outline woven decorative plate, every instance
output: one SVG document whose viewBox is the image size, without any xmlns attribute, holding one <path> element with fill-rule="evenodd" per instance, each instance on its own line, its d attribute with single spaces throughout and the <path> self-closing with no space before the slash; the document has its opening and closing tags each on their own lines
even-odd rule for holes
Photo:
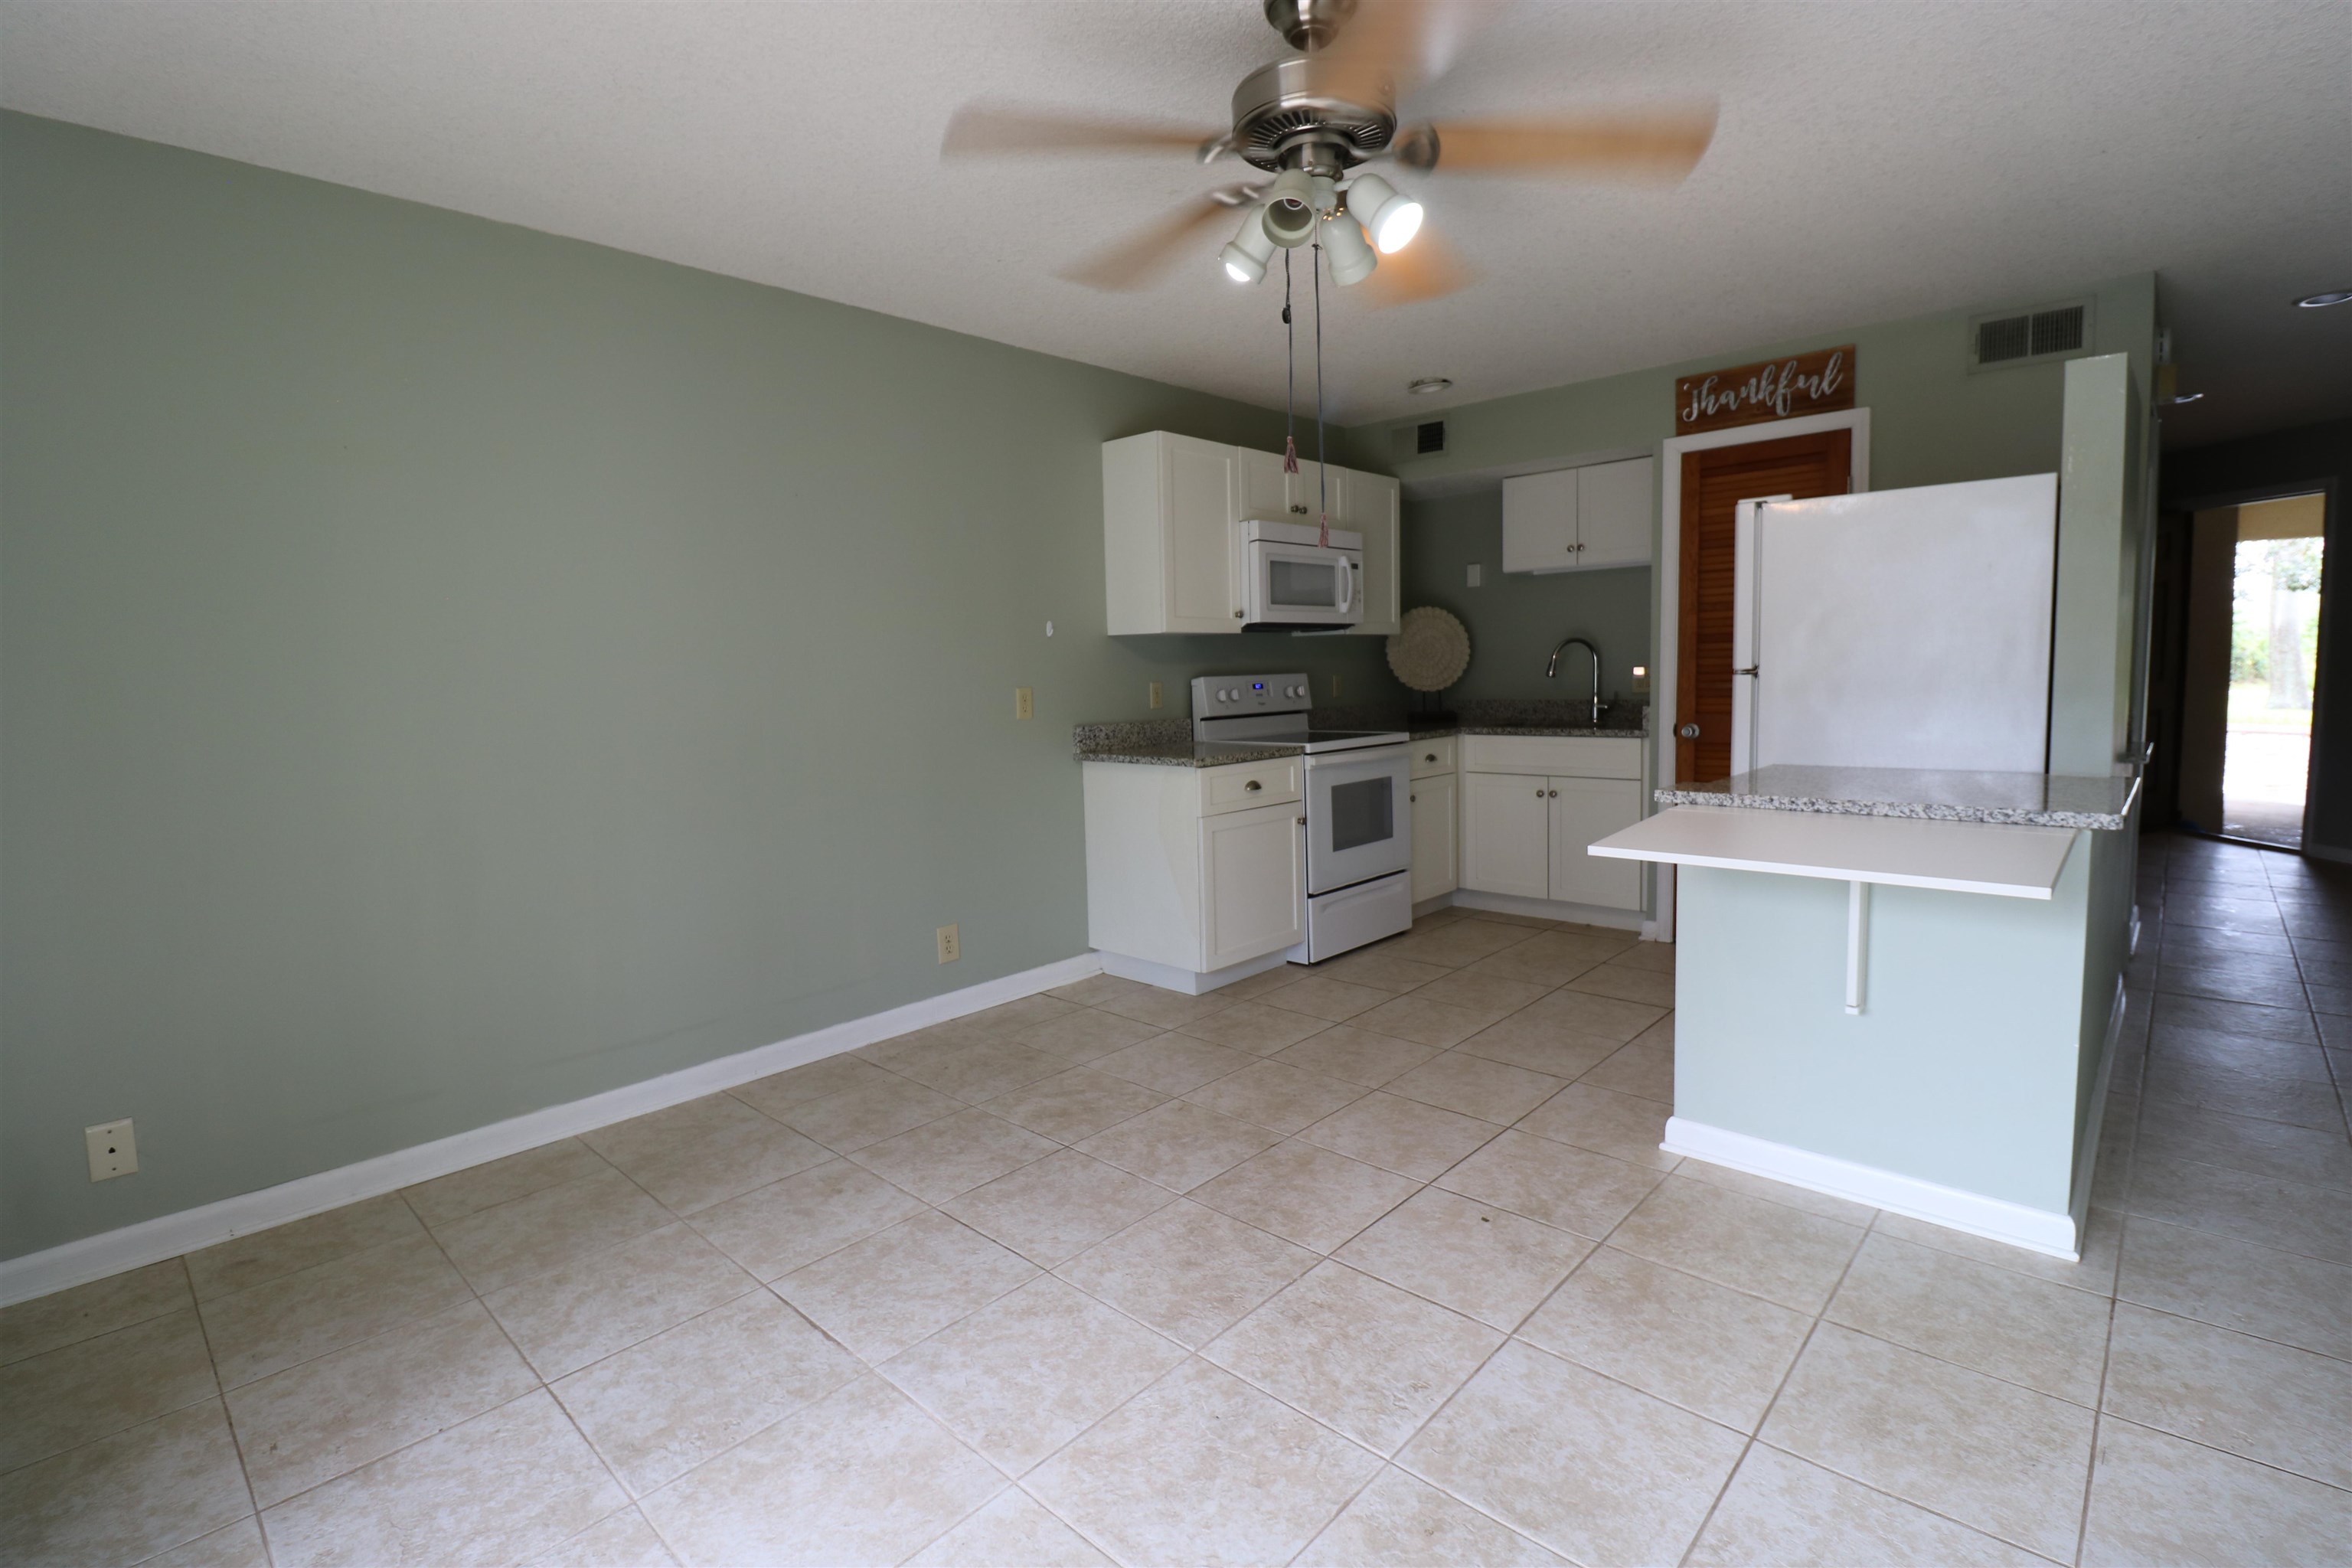
<svg viewBox="0 0 2352 1568">
<path fill-rule="evenodd" d="M 1454 615 L 1437 606 L 1422 606 L 1406 611 L 1401 618 L 1400 630 L 1386 639 L 1386 658 L 1392 671 L 1404 685 L 1418 691 L 1433 692 L 1451 687 L 1463 674 L 1470 658 L 1470 644 L 1465 627 Z"/>
</svg>

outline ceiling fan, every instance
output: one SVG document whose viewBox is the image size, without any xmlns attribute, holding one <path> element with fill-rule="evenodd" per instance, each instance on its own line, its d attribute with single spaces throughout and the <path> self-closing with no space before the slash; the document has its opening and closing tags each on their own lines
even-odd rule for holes
<svg viewBox="0 0 2352 1568">
<path fill-rule="evenodd" d="M 1202 130 L 1105 117 L 971 103 L 952 116 L 940 149 L 944 158 L 1037 153 L 1186 153 L 1206 164 L 1231 155 L 1270 176 L 1208 192 L 1062 275 L 1098 289 L 1140 289 L 1164 274 L 1199 231 L 1240 210 L 1240 229 L 1220 255 L 1229 278 L 1247 284 L 1264 277 L 1275 249 L 1319 244 L 1339 285 L 1365 282 L 1377 303 L 1403 304 L 1452 293 L 1470 280 L 1470 271 L 1434 234 L 1422 235 L 1423 205 L 1364 164 L 1383 162 L 1423 174 L 1465 173 L 1661 184 L 1679 183 L 1697 163 L 1712 138 L 1717 111 L 1714 100 L 1400 125 L 1397 101 L 1441 69 L 1453 43 L 1492 5 L 1491 0 L 1264 0 L 1266 20 L 1297 52 L 1248 74 L 1234 92 L 1229 127 Z"/>
</svg>

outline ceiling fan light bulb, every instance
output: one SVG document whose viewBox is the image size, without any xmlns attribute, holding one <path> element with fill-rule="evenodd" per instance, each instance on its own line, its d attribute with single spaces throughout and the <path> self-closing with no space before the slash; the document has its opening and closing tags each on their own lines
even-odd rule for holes
<svg viewBox="0 0 2352 1568">
<path fill-rule="evenodd" d="M 1349 206 L 1382 254 L 1393 254 L 1408 246 L 1420 230 L 1425 213 L 1421 203 L 1402 194 L 1378 174 L 1360 174 L 1349 185 Z"/>
<path fill-rule="evenodd" d="M 1354 218 L 1343 213 L 1323 225 L 1322 242 L 1330 262 L 1333 281 L 1343 287 L 1357 283 L 1370 276 L 1378 265 L 1378 257 Z"/>
<path fill-rule="evenodd" d="M 1308 242 L 1315 234 L 1317 220 L 1314 182 L 1302 170 L 1285 170 L 1267 186 L 1261 226 L 1272 246 L 1292 249 Z"/>
<path fill-rule="evenodd" d="M 1254 207 L 1247 213 L 1234 239 L 1223 251 L 1221 257 L 1227 275 L 1237 283 L 1253 284 L 1264 279 L 1276 244 L 1266 231 L 1261 212 Z"/>
</svg>

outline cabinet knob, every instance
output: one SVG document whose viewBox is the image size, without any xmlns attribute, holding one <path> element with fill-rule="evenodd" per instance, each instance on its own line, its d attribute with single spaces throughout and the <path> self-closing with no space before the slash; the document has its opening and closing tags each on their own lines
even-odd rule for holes
<svg viewBox="0 0 2352 1568">
<path fill-rule="evenodd" d="M 1688 740 L 1699 738 L 1701 732 L 1700 726 L 1696 722 L 1688 722 L 1680 726 L 1676 732 L 1679 738 Z"/>
<path fill-rule="evenodd" d="M 1260 781 L 1254 779 L 1246 781 L 1244 787 L 1246 792 L 1258 792 L 1263 788 Z"/>
<path fill-rule="evenodd" d="M 1559 792 L 1555 789 L 1547 792 L 1549 798 L 1557 798 Z"/>
<path fill-rule="evenodd" d="M 1433 752 L 1424 754 L 1424 762 L 1434 763 L 1437 759 L 1437 754 Z"/>
<path fill-rule="evenodd" d="M 1535 791 L 1535 795 L 1537 798 L 1540 799 L 1545 797 L 1545 791 L 1539 788 Z"/>
<path fill-rule="evenodd" d="M 1417 803 L 1418 798 L 1417 794 L 1409 794 L 1408 801 Z"/>
<path fill-rule="evenodd" d="M 1294 819 L 1297 826 L 1304 826 L 1307 825 L 1307 819 L 1305 816 L 1300 816 Z"/>
</svg>

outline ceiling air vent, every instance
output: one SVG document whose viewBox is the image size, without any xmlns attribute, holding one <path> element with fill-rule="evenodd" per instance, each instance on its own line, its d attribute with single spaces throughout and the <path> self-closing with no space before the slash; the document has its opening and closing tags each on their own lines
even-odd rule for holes
<svg viewBox="0 0 2352 1568">
<path fill-rule="evenodd" d="M 2073 356 L 2086 351 L 2090 335 L 2090 301 L 2079 300 L 1977 317 L 1970 321 L 1970 370 L 1979 370 L 2043 362 Z"/>
</svg>

